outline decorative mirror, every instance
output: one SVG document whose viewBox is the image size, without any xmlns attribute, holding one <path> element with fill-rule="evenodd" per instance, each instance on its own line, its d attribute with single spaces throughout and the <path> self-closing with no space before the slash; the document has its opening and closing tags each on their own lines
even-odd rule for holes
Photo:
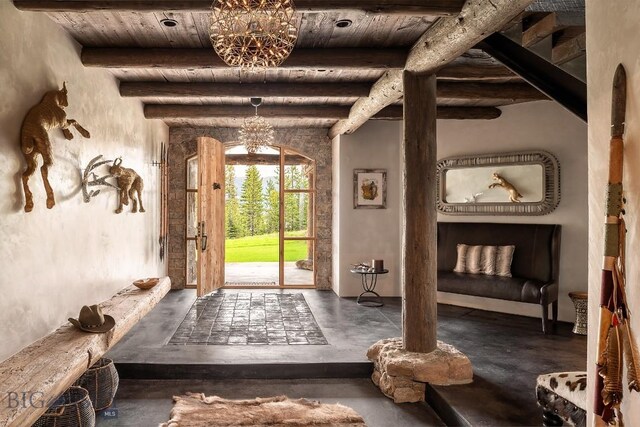
<svg viewBox="0 0 640 427">
<path fill-rule="evenodd" d="M 437 166 L 437 208 L 440 213 L 453 215 L 543 215 L 553 212 L 560 200 L 560 182 L 559 163 L 553 154 L 545 151 L 522 152 L 498 154 L 476 155 L 442 159 Z"/>
</svg>

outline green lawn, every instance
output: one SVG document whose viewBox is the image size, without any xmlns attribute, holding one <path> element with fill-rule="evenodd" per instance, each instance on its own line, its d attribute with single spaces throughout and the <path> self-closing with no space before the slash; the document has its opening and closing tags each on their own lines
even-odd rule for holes
<svg viewBox="0 0 640 427">
<path fill-rule="evenodd" d="M 279 262 L 279 237 L 277 233 L 269 234 L 232 239 L 225 240 L 225 262 Z M 303 259 L 307 259 L 307 248 L 308 242 L 304 241 L 285 241 L 285 261 L 297 261 Z M 298 232 L 288 232 L 287 237 L 300 236 L 304 236 L 305 230 Z"/>
</svg>

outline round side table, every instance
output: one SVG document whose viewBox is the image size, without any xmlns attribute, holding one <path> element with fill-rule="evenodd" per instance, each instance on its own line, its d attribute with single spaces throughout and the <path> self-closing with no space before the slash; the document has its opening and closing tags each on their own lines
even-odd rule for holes
<svg viewBox="0 0 640 427">
<path fill-rule="evenodd" d="M 356 274 L 360 274 L 362 283 L 363 291 L 357 298 L 357 304 L 372 307 L 380 307 L 384 305 L 379 295 L 374 291 L 377 284 L 377 279 L 379 274 L 386 274 L 390 271 L 386 269 L 370 272 L 357 269 L 351 269 L 350 272 Z M 367 294 L 374 295 L 377 300 L 362 300 L 362 297 Z"/>
<path fill-rule="evenodd" d="M 588 294 L 585 292 L 571 292 L 568 294 L 571 299 L 575 307 L 576 313 L 576 318 L 573 330 L 571 331 L 575 334 L 582 335 L 587 335 L 588 301 Z"/>
</svg>

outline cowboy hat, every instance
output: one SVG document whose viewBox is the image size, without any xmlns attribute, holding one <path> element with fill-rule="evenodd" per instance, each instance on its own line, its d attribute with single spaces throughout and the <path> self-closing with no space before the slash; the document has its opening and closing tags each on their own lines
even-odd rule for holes
<svg viewBox="0 0 640 427">
<path fill-rule="evenodd" d="M 101 308 L 97 305 L 89 306 L 83 306 L 80 312 L 78 319 L 69 318 L 68 320 L 75 326 L 83 331 L 97 333 L 103 333 L 108 331 L 115 326 L 115 322 L 114 318 L 108 315 L 103 315 Z"/>
</svg>

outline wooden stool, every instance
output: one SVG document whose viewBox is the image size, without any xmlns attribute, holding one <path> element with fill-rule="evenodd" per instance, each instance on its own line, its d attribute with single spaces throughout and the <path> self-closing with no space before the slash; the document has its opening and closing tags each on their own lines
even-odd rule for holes
<svg viewBox="0 0 640 427">
<path fill-rule="evenodd" d="M 587 335 L 588 304 L 588 294 L 585 292 L 570 292 L 568 295 L 572 300 L 576 310 L 576 319 L 572 333 L 582 335 Z"/>
</svg>

